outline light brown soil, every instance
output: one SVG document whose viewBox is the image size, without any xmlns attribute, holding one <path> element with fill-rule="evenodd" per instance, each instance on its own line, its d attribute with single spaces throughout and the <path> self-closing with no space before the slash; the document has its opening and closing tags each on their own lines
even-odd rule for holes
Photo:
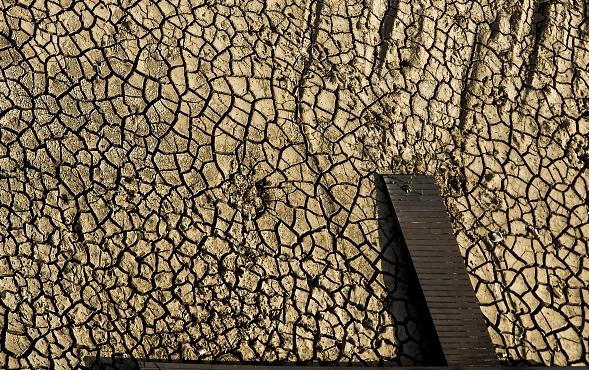
<svg viewBox="0 0 589 370">
<path fill-rule="evenodd" d="M 589 275 L 587 170 L 589 166 L 589 27 L 586 4 L 550 1 L 512 2 L 506 0 L 458 2 L 432 1 L 191 1 L 3 1 L 0 5 L 0 291 L 0 367 L 73 369 L 87 356 L 127 355 L 136 358 L 276 362 L 328 361 L 421 364 L 427 356 L 403 256 L 387 202 L 375 174 L 396 172 L 435 174 L 441 184 L 456 234 L 500 357 L 510 361 L 555 364 L 589 364 Z M 488 232 L 501 231 L 505 242 L 490 243 Z"/>
</svg>

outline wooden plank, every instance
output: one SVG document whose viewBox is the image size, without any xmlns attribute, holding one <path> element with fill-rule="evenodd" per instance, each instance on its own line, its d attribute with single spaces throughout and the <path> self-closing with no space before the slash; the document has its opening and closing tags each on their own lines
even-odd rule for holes
<svg viewBox="0 0 589 370">
<path fill-rule="evenodd" d="M 441 276 L 447 273 L 450 274 L 454 274 L 449 278 L 453 281 L 466 281 L 470 282 L 469 278 L 464 276 L 463 275 L 465 271 L 464 267 L 460 266 L 446 268 L 446 267 L 429 264 L 428 266 L 424 266 L 419 264 L 413 264 L 414 267 L 418 274 L 422 274 Z M 423 279 L 424 282 L 430 281 L 435 279 L 431 278 L 427 279 Z M 447 280 L 445 277 L 443 281 Z M 470 290 L 468 293 L 470 294 Z"/>
<path fill-rule="evenodd" d="M 443 269 L 457 269 L 462 272 L 467 272 L 467 267 L 460 256 L 452 255 L 445 255 L 443 256 L 434 256 L 429 258 L 427 256 L 423 256 L 423 260 L 418 258 L 412 261 L 415 266 L 422 266 L 425 268 L 437 267 Z M 425 258 L 428 258 L 428 259 L 424 261 Z"/>
<path fill-rule="evenodd" d="M 437 294 L 435 290 L 428 290 L 424 289 L 423 294 L 429 299 L 427 303 L 431 307 L 435 306 L 444 308 L 445 307 L 455 307 L 458 309 L 466 303 L 470 303 L 478 305 L 478 300 L 474 297 L 470 297 L 465 293 L 461 294 L 456 292 L 445 291 L 441 291 Z"/>
<path fill-rule="evenodd" d="M 487 325 L 481 320 L 479 320 L 481 316 L 481 310 L 477 311 L 471 310 L 461 312 L 457 309 L 445 307 L 438 308 L 430 308 L 439 316 L 440 320 L 444 320 L 449 321 L 454 320 L 462 315 L 476 316 L 477 320 L 471 322 L 465 321 L 464 326 L 466 327 L 474 325 L 484 327 Z M 459 312 L 447 312 L 451 310 L 457 311 Z"/>
<path fill-rule="evenodd" d="M 419 281 L 423 284 L 426 284 L 430 289 L 434 289 L 442 285 L 446 286 L 451 283 L 455 284 L 456 292 L 463 292 L 466 294 L 472 294 L 472 286 L 471 282 L 468 277 L 457 274 L 447 278 L 434 278 L 437 276 L 443 276 L 445 272 L 440 272 L 440 270 L 432 269 L 425 269 L 417 267 L 415 269 L 418 274 Z M 451 271 L 447 271 L 446 273 L 451 273 Z M 423 274 L 423 277 L 419 276 Z"/>
<path fill-rule="evenodd" d="M 424 261 L 420 259 L 413 261 L 414 267 L 418 268 L 429 269 L 427 270 L 437 269 L 441 271 L 441 272 L 451 270 L 457 270 L 461 272 L 466 271 L 466 267 L 464 263 L 456 258 L 453 260 L 439 260 L 441 259 L 435 260 L 433 259 L 428 261 Z"/>
<path fill-rule="evenodd" d="M 471 279 L 467 276 L 463 276 L 466 270 L 464 267 L 460 266 L 445 268 L 439 265 L 428 264 L 428 266 L 424 266 L 418 263 L 414 263 L 413 265 L 416 271 L 424 276 L 420 277 L 420 281 L 424 281 L 424 283 L 433 284 L 437 286 L 443 285 L 447 285 L 447 278 L 444 277 L 443 280 L 441 280 L 435 276 L 442 276 L 447 273 L 454 273 L 450 280 L 454 281 L 463 282 L 463 285 L 468 287 L 469 291 L 472 290 Z M 440 281 L 440 284 L 435 284 L 430 281 Z M 466 284 L 467 281 L 470 284 Z"/>
<path fill-rule="evenodd" d="M 471 319 L 473 326 L 472 327 L 482 328 L 486 330 L 486 325 L 474 325 L 478 322 L 480 322 L 481 313 L 470 312 L 458 314 L 441 314 L 437 312 L 435 308 L 432 308 L 428 306 L 428 307 L 432 313 L 440 318 L 433 321 L 436 325 L 436 328 L 439 324 L 441 327 L 448 326 L 447 330 L 451 330 L 454 328 L 459 328 L 464 329 L 465 332 L 469 330 L 464 326 L 472 324 L 467 321 Z M 482 332 L 486 334 L 487 336 L 486 332 Z"/>
<path fill-rule="evenodd" d="M 412 250 L 410 255 L 412 256 L 414 255 L 419 258 L 420 257 L 437 257 L 444 258 L 442 257 L 457 258 L 462 258 L 461 254 L 455 253 L 449 254 L 449 252 L 444 250 L 426 250 L 423 249 L 419 250 Z"/>
<path fill-rule="evenodd" d="M 402 227 L 402 223 L 404 222 L 421 223 L 425 223 L 438 222 L 438 218 L 434 217 L 425 217 L 422 215 L 404 215 L 406 216 L 401 216 L 401 218 L 397 217 L 396 218 L 397 223 Z"/>
<path fill-rule="evenodd" d="M 422 224 L 441 225 L 447 225 L 447 222 L 443 222 L 441 221 L 437 218 L 419 218 L 414 221 L 410 221 L 410 222 L 418 224 Z"/>
<path fill-rule="evenodd" d="M 429 231 L 430 234 L 441 234 L 450 235 L 454 237 L 453 241 L 456 243 L 455 235 L 453 229 L 449 225 L 443 224 L 434 224 L 426 222 L 421 222 L 424 220 L 420 220 L 416 221 L 403 223 L 399 223 L 399 227 L 404 227 L 402 234 L 411 233 L 417 231 L 422 231 L 424 232 Z"/>
<path fill-rule="evenodd" d="M 466 266 L 462 262 L 458 261 L 428 261 L 415 260 L 413 263 L 414 268 L 426 271 L 433 273 L 437 272 L 442 273 L 445 271 L 456 272 L 462 273 L 466 270 Z"/>
<path fill-rule="evenodd" d="M 444 271 L 449 271 L 455 273 L 461 273 L 467 272 L 466 266 L 462 262 L 457 260 L 459 258 L 456 258 L 453 260 L 446 258 L 445 260 L 433 261 L 422 261 L 417 258 L 414 262 L 412 259 L 412 264 L 414 268 L 434 273 L 438 272 L 439 273 L 444 273 Z"/>
<path fill-rule="evenodd" d="M 472 298 L 461 296 L 451 296 L 449 297 L 439 296 L 432 294 L 426 294 L 427 302 L 433 304 L 445 304 L 449 307 L 453 305 L 459 304 L 463 305 L 466 303 L 478 304 L 478 300 L 476 298 Z"/>
<path fill-rule="evenodd" d="M 436 296 L 430 292 L 424 292 L 427 300 L 428 307 L 433 308 L 449 308 L 453 307 L 459 309 L 467 303 L 474 305 L 478 305 L 478 301 L 475 297 L 469 300 L 462 299 L 465 297 L 460 297 L 454 296 L 450 297 Z"/>
<path fill-rule="evenodd" d="M 434 312 L 435 314 L 440 316 L 439 319 L 444 319 L 444 317 L 451 317 L 446 314 L 438 314 L 435 312 L 439 309 L 454 309 L 458 310 L 459 309 L 466 304 L 479 304 L 476 302 L 471 301 L 469 302 L 453 302 L 451 301 L 449 302 L 441 300 L 443 301 L 435 301 L 427 302 L 427 306 L 433 316 Z M 482 314 L 479 314 L 479 320 L 483 320 Z M 424 295 L 427 301 L 430 297 Z M 434 318 L 436 317 L 431 316 Z"/>
<path fill-rule="evenodd" d="M 440 194 L 434 191 L 426 190 L 416 191 L 411 193 L 397 192 L 394 189 L 392 192 L 389 186 L 388 190 L 392 200 L 394 201 L 409 202 L 418 202 L 423 201 L 440 202 L 444 203 L 440 199 Z"/>
<path fill-rule="evenodd" d="M 476 359 L 478 360 L 477 356 L 480 356 L 490 361 L 497 361 L 496 357 L 494 356 L 495 352 L 494 348 L 490 348 L 482 344 L 476 344 L 471 340 L 467 342 L 471 344 L 469 347 L 453 346 L 446 346 L 443 350 L 447 358 L 451 356 L 455 361 L 461 359 L 467 360 L 468 359 Z M 467 339 L 473 339 L 472 337 Z"/>
<path fill-rule="evenodd" d="M 424 295 L 428 298 L 428 301 L 431 305 L 440 303 L 463 304 L 469 302 L 478 304 L 478 300 L 475 298 L 470 298 L 466 293 L 462 294 L 458 294 L 455 292 L 445 291 L 441 291 L 440 290 L 441 294 L 431 290 L 429 291 L 424 291 Z"/>
<path fill-rule="evenodd" d="M 429 245 L 419 245 L 417 246 L 413 245 L 413 247 L 407 246 L 411 254 L 415 254 L 415 258 L 410 259 L 412 260 L 419 261 L 419 262 L 432 264 L 462 264 L 466 272 L 466 265 L 462 256 L 462 255 L 455 251 L 449 250 L 435 246 Z M 426 261 L 422 261 L 422 259 L 427 259 Z"/>
<path fill-rule="evenodd" d="M 425 241 L 430 242 L 422 244 L 426 246 L 428 245 L 435 246 L 451 251 L 455 251 L 457 250 L 455 238 L 454 234 L 448 230 L 436 229 L 433 230 L 429 228 L 416 227 L 412 228 L 406 228 L 403 234 L 406 243 L 409 247 L 412 241 Z"/>
<path fill-rule="evenodd" d="M 396 217 L 397 224 L 402 227 L 404 222 L 409 222 L 419 224 L 428 224 L 439 222 L 438 218 L 434 217 L 425 217 L 422 215 L 406 215 L 400 217 L 402 218 Z"/>
<path fill-rule="evenodd" d="M 433 200 L 434 196 L 417 199 L 405 199 L 397 197 L 394 201 L 396 203 L 395 208 L 396 213 L 411 212 L 426 212 L 432 209 L 439 213 L 448 213 L 447 209 L 443 203 Z M 439 220 L 442 222 L 449 222 L 446 220 Z"/>
<path fill-rule="evenodd" d="M 442 212 L 447 213 L 447 210 L 443 203 L 431 201 L 425 201 L 421 200 L 417 206 L 413 200 L 411 201 L 398 201 L 398 203 L 395 207 L 397 214 L 405 212 L 425 212 L 429 211 Z"/>
<path fill-rule="evenodd" d="M 409 178 L 396 178 L 391 181 L 385 182 L 389 185 L 395 186 L 402 191 L 406 191 L 407 185 L 410 185 L 412 189 L 425 188 L 433 189 L 437 189 L 437 185 L 434 179 L 430 179 L 422 178 L 418 180 L 417 179 L 413 179 Z"/>
<path fill-rule="evenodd" d="M 404 240 L 407 247 L 414 249 L 417 251 L 422 250 L 427 250 L 424 248 L 441 250 L 446 251 L 450 254 L 454 254 L 461 255 L 457 247 L 453 248 L 451 247 L 453 242 L 453 235 L 443 234 L 437 234 L 429 233 L 425 229 L 422 234 L 416 230 L 404 236 Z"/>
<path fill-rule="evenodd" d="M 422 188 L 414 188 L 411 193 L 407 193 L 400 189 L 396 189 L 389 185 L 388 190 L 391 195 L 393 200 L 421 200 L 440 201 L 444 202 L 440 198 L 440 194 L 437 190 Z"/>
<path fill-rule="evenodd" d="M 488 336 L 486 323 L 485 325 L 480 319 L 480 311 L 476 317 L 474 313 L 472 314 L 464 314 L 467 315 L 462 323 L 460 324 L 461 320 L 458 315 L 445 315 L 446 318 L 442 319 L 438 319 L 434 320 L 435 323 L 440 325 L 443 330 L 447 333 L 450 333 L 454 331 L 469 332 L 474 332 L 476 329 L 479 334 L 477 335 L 486 337 Z"/>
<path fill-rule="evenodd" d="M 418 263 L 414 263 L 413 265 L 416 270 L 421 274 L 441 274 L 448 273 L 463 274 L 465 270 L 465 266 L 456 265 L 454 266 L 450 265 L 450 267 L 445 267 L 448 265 L 440 264 L 436 264 L 430 263 L 425 265 Z M 461 276 L 465 280 L 467 277 Z"/>
<path fill-rule="evenodd" d="M 437 190 L 438 188 L 436 182 L 435 184 L 435 179 L 431 181 L 427 179 L 417 180 L 409 178 L 395 178 L 397 179 L 392 179 L 388 181 L 385 180 L 385 185 L 394 187 L 400 191 L 407 192 L 407 185 L 410 185 L 411 189 L 428 189 Z"/>
<path fill-rule="evenodd" d="M 483 346 L 476 347 L 476 345 L 468 348 L 450 347 L 443 348 L 444 353 L 447 361 L 455 365 L 460 365 L 460 361 L 467 361 L 467 363 L 470 358 L 470 362 L 471 366 L 474 363 L 481 364 L 485 359 L 491 363 L 497 364 L 497 360 L 494 348 L 482 347 Z M 471 338 L 464 338 L 467 339 L 473 339 Z"/>
<path fill-rule="evenodd" d="M 470 312 L 475 312 L 478 314 L 482 313 L 481 312 L 479 308 L 467 307 L 463 307 L 459 309 L 457 309 L 451 308 L 453 309 L 440 308 L 436 309 L 437 313 L 443 315 L 443 314 L 454 315 L 458 315 Z"/>
<path fill-rule="evenodd" d="M 447 234 L 438 234 L 428 233 L 426 229 L 421 233 L 416 230 L 406 235 L 404 234 L 405 243 L 408 248 L 419 250 L 427 250 L 424 248 L 432 249 L 443 250 L 453 254 L 458 252 L 457 247 L 451 248 L 449 243 L 455 243 L 453 240 L 455 236 Z"/>
<path fill-rule="evenodd" d="M 440 225 L 422 224 L 411 223 L 402 225 L 403 229 L 403 234 L 406 238 L 423 239 L 423 235 L 427 235 L 431 236 L 437 240 L 449 242 L 445 244 L 455 244 L 456 240 L 453 229 L 450 226 Z"/>
<path fill-rule="evenodd" d="M 459 297 L 447 295 L 448 296 L 436 296 L 431 293 L 428 297 L 426 294 L 426 299 L 430 298 L 430 301 L 427 302 L 428 307 L 437 314 L 441 315 L 440 318 L 444 318 L 444 315 L 453 315 L 466 314 L 470 312 L 476 312 L 482 320 L 482 313 L 479 309 L 477 312 L 474 308 L 469 310 L 461 311 L 465 304 L 465 303 L 470 302 L 473 306 L 474 304 L 478 305 L 478 301 L 474 297 L 472 300 L 468 301 L 463 300 L 464 297 Z M 454 310 L 458 313 L 454 314 L 447 310 Z M 451 298 L 455 298 L 453 302 Z"/>
<path fill-rule="evenodd" d="M 405 231 L 404 227 L 413 228 L 417 228 L 435 230 L 439 229 L 444 231 L 451 230 L 451 234 L 454 234 L 454 231 L 449 223 L 445 223 L 439 222 L 439 217 L 432 213 L 427 214 L 411 213 L 406 213 L 397 215 L 397 221 L 403 232 Z"/>
<path fill-rule="evenodd" d="M 393 201 L 410 202 L 414 202 L 416 203 L 424 201 L 437 202 L 444 204 L 440 194 L 434 190 L 430 190 L 426 189 L 416 190 L 412 193 L 398 192 L 394 189 L 391 193 L 391 188 L 388 188 L 389 193 Z"/>
<path fill-rule="evenodd" d="M 431 289 L 427 285 L 425 290 L 424 288 L 424 294 L 432 298 L 431 304 L 439 303 L 448 301 L 448 298 L 454 298 L 457 304 L 461 304 L 468 301 L 466 299 L 472 295 L 465 291 L 463 293 L 447 290 L 440 290 L 437 293 L 437 289 Z M 471 301 L 478 304 L 478 300 L 476 300 L 476 297 L 472 297 Z M 451 299 L 449 302 L 453 302 Z M 457 301 L 460 299 L 462 301 Z"/>
<path fill-rule="evenodd" d="M 452 282 L 468 282 L 470 286 L 471 279 L 467 276 L 463 276 L 466 274 L 466 269 L 455 272 L 458 270 L 451 271 L 437 272 L 433 270 L 429 269 L 420 269 L 425 273 L 423 277 L 420 277 L 421 280 L 426 281 L 431 280 L 438 281 L 447 283 Z"/>
<path fill-rule="evenodd" d="M 434 191 L 426 190 L 418 191 L 410 193 L 397 192 L 393 189 L 392 193 L 389 187 L 388 190 L 392 200 L 396 202 L 410 202 L 417 203 L 425 201 L 431 202 L 440 203 L 444 204 L 440 198 L 440 194 Z"/>
<path fill-rule="evenodd" d="M 455 288 L 448 284 L 444 283 L 435 284 L 434 282 L 430 282 L 426 281 L 425 283 L 428 289 L 433 289 L 438 290 L 441 292 L 451 292 L 455 291 Z M 466 284 L 460 283 L 462 288 L 466 289 L 469 288 Z M 470 289 L 472 289 L 472 286 L 470 286 Z"/>
<path fill-rule="evenodd" d="M 464 258 L 462 256 L 459 251 L 453 250 L 455 251 L 436 248 L 438 249 L 425 248 L 431 246 L 423 241 L 423 243 L 416 241 L 412 248 L 411 253 L 416 253 L 416 256 L 419 256 L 419 258 L 428 258 L 428 260 L 437 259 L 440 261 L 454 261 L 458 260 L 464 262 Z"/>
<path fill-rule="evenodd" d="M 456 309 L 458 309 L 466 303 L 478 304 L 477 300 L 473 298 L 472 300 L 466 300 L 464 296 L 458 296 L 455 294 L 437 295 L 433 292 L 424 291 L 423 293 L 425 297 L 428 301 L 428 307 L 433 308 L 448 308 L 453 307 Z M 447 290 L 443 292 L 448 292 Z"/>
<path fill-rule="evenodd" d="M 412 247 L 415 249 L 424 249 L 422 247 L 434 247 L 441 250 L 446 250 L 452 253 L 457 252 L 457 247 L 451 248 L 451 243 L 455 243 L 454 235 L 450 234 L 441 234 L 429 233 L 427 229 L 420 233 L 416 230 L 412 231 L 403 234 L 407 247 Z"/>
<path fill-rule="evenodd" d="M 435 194 L 439 195 L 439 190 L 434 187 L 433 185 L 429 184 L 417 183 L 413 183 L 410 188 L 404 184 L 398 185 L 400 184 L 388 184 L 387 187 L 394 193 L 392 194 L 408 197 L 414 197 L 419 196 L 423 194 Z"/>
<path fill-rule="evenodd" d="M 466 266 L 463 261 L 461 256 L 453 255 L 449 255 L 448 253 L 444 253 L 444 251 L 434 250 L 420 250 L 418 251 L 412 251 L 416 255 L 411 260 L 414 266 L 423 265 L 435 265 L 442 266 L 446 265 L 451 266 L 458 266 L 462 267 L 464 272 L 468 272 Z M 428 260 L 423 262 L 420 258 L 428 258 Z"/>
<path fill-rule="evenodd" d="M 455 253 L 448 253 L 442 256 L 423 256 L 422 258 L 416 259 L 416 263 L 427 265 L 450 266 L 459 266 L 466 271 L 467 266 L 462 257 L 462 256 L 454 252 Z M 428 249 L 422 249 L 419 251 L 428 252 Z"/>
<path fill-rule="evenodd" d="M 463 324 L 462 326 L 459 318 L 456 317 L 451 320 L 441 320 L 433 321 L 434 325 L 436 325 L 437 330 L 443 330 L 445 339 L 444 343 L 451 343 L 457 340 L 452 338 L 461 338 L 461 336 L 453 333 L 466 334 L 472 336 L 484 338 L 482 340 L 486 343 L 488 335 L 488 330 L 486 326 L 482 325 L 470 326 L 469 328 L 465 328 Z M 473 317 L 469 317 L 464 320 L 472 322 L 476 321 L 477 319 Z M 472 343 L 468 344 L 472 346 Z"/>
<path fill-rule="evenodd" d="M 493 348 L 483 347 L 479 346 L 474 348 L 475 351 L 469 352 L 470 348 L 451 347 L 444 349 L 446 356 L 451 356 L 456 361 L 462 360 L 475 359 L 479 360 L 478 355 L 485 354 L 481 357 L 487 358 L 485 359 L 496 363 L 497 359 L 491 354 L 495 354 L 495 349 Z M 472 362 L 469 364 L 471 365 L 474 363 L 479 363 L 480 361 Z"/>
<path fill-rule="evenodd" d="M 456 297 L 466 295 L 470 295 L 475 296 L 472 293 L 473 288 L 471 282 L 465 278 L 457 278 L 450 280 L 439 281 L 439 279 L 434 279 L 429 276 L 426 271 L 422 275 L 427 275 L 427 278 L 424 277 L 422 278 L 418 276 L 421 285 L 425 287 L 424 289 L 431 290 L 435 292 L 439 286 L 448 286 L 450 285 L 455 287 L 454 292 Z"/>
<path fill-rule="evenodd" d="M 449 252 L 447 253 L 460 253 L 456 246 L 452 247 L 455 242 L 454 236 L 449 234 L 438 234 L 430 233 L 426 230 L 420 233 L 418 230 L 413 230 L 407 234 L 404 234 L 405 244 L 410 248 L 418 250 L 429 247 L 430 249 L 435 248 L 439 250 L 444 250 Z"/>
<path fill-rule="evenodd" d="M 436 219 L 442 217 L 446 217 L 448 216 L 447 212 L 443 211 L 433 211 L 429 212 L 425 211 L 404 211 L 397 214 L 397 219 L 401 220 L 413 217 L 417 217 L 423 219 Z"/>
<path fill-rule="evenodd" d="M 466 263 L 460 252 L 456 250 L 444 249 L 444 253 L 440 255 L 436 255 L 430 254 L 432 250 L 425 249 L 428 247 L 432 248 L 432 245 L 428 243 L 417 243 L 418 245 L 413 245 L 414 250 L 412 252 L 424 254 L 418 259 L 421 261 L 427 263 L 439 263 L 450 262 L 454 263 L 459 262 L 463 264 L 466 269 Z M 420 248 L 425 246 L 426 248 Z M 424 244 L 420 246 L 419 244 Z"/>
<path fill-rule="evenodd" d="M 423 240 L 415 239 L 417 240 L 412 240 L 410 241 L 416 248 L 420 246 L 428 246 L 437 245 L 446 249 L 453 254 L 458 254 L 456 255 L 462 256 L 459 249 L 453 249 L 448 247 L 448 243 L 441 243 L 437 241 L 433 240 Z M 407 242 L 407 240 L 404 241 Z"/>
<path fill-rule="evenodd" d="M 403 223 L 413 223 L 413 224 L 425 226 L 426 225 L 434 225 L 439 226 L 444 225 L 444 226 L 449 224 L 445 222 L 439 222 L 441 221 L 437 218 L 429 218 L 419 215 L 416 217 L 408 217 L 411 215 L 406 215 L 406 216 L 401 222 L 398 217 L 398 215 L 396 219 L 400 226 L 403 226 Z"/>
<path fill-rule="evenodd" d="M 439 302 L 438 302 L 432 302 L 426 305 L 429 308 L 430 312 L 434 312 L 438 309 L 455 309 L 457 310 L 461 308 L 464 304 L 464 303 Z M 481 312 L 479 318 L 480 320 L 484 320 L 484 319 Z"/>
<path fill-rule="evenodd" d="M 395 206 L 401 211 L 417 209 L 422 209 L 429 205 L 437 208 L 441 211 L 447 212 L 447 208 L 445 207 L 445 203 L 440 199 L 440 195 L 432 193 L 433 194 L 405 194 L 391 195 L 391 199 L 395 202 Z M 416 207 L 413 208 L 407 208 L 412 205 Z"/>
<path fill-rule="evenodd" d="M 448 293 L 446 294 L 439 294 L 435 292 L 424 292 L 424 294 L 428 299 L 428 303 L 431 308 L 435 305 L 439 305 L 441 307 L 445 307 L 461 305 L 470 302 L 474 304 L 478 304 L 478 300 L 475 298 L 470 298 L 465 295 L 460 295 Z M 449 292 L 448 290 L 443 292 Z"/>
<path fill-rule="evenodd" d="M 462 267 L 463 271 L 467 272 L 466 265 L 462 261 L 462 257 L 454 255 L 449 255 L 445 253 L 440 253 L 444 251 L 433 250 L 428 251 L 415 251 L 416 258 L 412 258 L 411 260 L 414 266 L 429 265 L 435 265 L 442 266 L 446 265 L 451 266 L 458 266 Z M 424 262 L 418 257 L 429 258 L 429 260 Z"/>
<path fill-rule="evenodd" d="M 472 285 L 470 281 L 467 277 L 448 279 L 443 280 L 443 282 L 438 279 L 433 278 L 430 274 L 425 273 L 422 275 L 427 276 L 422 278 L 418 276 L 420 283 L 428 287 L 428 289 L 434 289 L 441 285 L 446 285 L 452 284 L 456 287 L 455 291 L 457 296 L 462 292 L 474 296 L 472 292 Z M 441 274 L 435 274 L 435 276 L 439 276 Z M 437 280 L 440 283 L 436 283 Z"/>
<path fill-rule="evenodd" d="M 425 276 L 422 278 L 425 280 L 431 280 L 446 281 L 450 282 L 459 281 L 469 282 L 470 285 L 470 278 L 467 276 L 465 276 L 466 272 L 464 269 L 464 273 L 460 273 L 460 274 L 448 272 L 446 273 L 429 273 Z M 473 295 L 474 297 L 474 292 Z"/>
<path fill-rule="evenodd" d="M 415 250 L 410 253 L 415 255 L 411 260 L 415 265 L 420 263 L 425 264 L 431 264 L 446 265 L 450 266 L 455 265 L 462 265 L 465 272 L 467 271 L 466 266 L 463 261 L 462 257 L 459 255 L 446 253 L 446 251 L 442 251 L 433 249 L 431 250 Z M 422 261 L 421 258 L 427 258 L 427 261 Z"/>
<path fill-rule="evenodd" d="M 488 351 L 483 353 L 482 356 L 477 350 L 477 355 L 473 355 L 470 359 L 468 356 L 456 354 L 456 355 L 451 354 L 446 356 L 451 363 L 455 364 L 455 367 L 459 369 L 471 369 L 472 364 L 475 363 L 479 366 L 487 365 L 489 369 L 490 368 L 495 368 L 498 361 L 496 360 L 483 360 L 492 356 L 496 358 L 496 353 Z"/>
<path fill-rule="evenodd" d="M 478 349 L 483 348 L 487 348 L 487 343 L 489 335 L 487 327 L 472 327 L 470 331 L 462 330 L 464 331 L 451 331 L 451 327 L 448 327 L 444 335 L 446 339 L 444 343 L 443 347 L 448 348 L 460 348 L 464 346 L 464 342 L 468 340 L 468 347 Z M 456 322 L 454 328 L 460 327 L 460 323 Z M 445 328 L 442 325 L 441 328 Z"/>
<path fill-rule="evenodd" d="M 466 359 L 476 359 L 478 360 L 477 356 L 481 356 L 488 360 L 496 363 L 497 359 L 494 355 L 495 353 L 495 349 L 486 345 L 481 343 L 477 343 L 473 342 L 472 338 L 465 338 L 468 340 L 463 340 L 462 343 L 466 342 L 470 344 L 468 347 L 462 346 L 457 343 L 454 343 L 443 348 L 443 350 L 446 355 L 447 361 L 451 356 L 455 362 L 460 359 L 468 360 Z"/>
<path fill-rule="evenodd" d="M 495 353 L 494 348 L 490 348 L 480 344 L 475 343 L 473 346 L 467 346 L 469 347 L 461 346 L 448 346 L 443 350 L 447 356 L 451 356 L 456 359 L 464 359 L 466 360 L 474 358 L 481 353 Z M 486 356 L 488 360 L 496 360 L 496 358 L 489 358 Z M 469 352 L 472 348 L 476 351 Z M 472 341 L 467 341 L 471 344 L 472 344 Z M 461 342 L 464 343 L 464 341 Z"/>
</svg>

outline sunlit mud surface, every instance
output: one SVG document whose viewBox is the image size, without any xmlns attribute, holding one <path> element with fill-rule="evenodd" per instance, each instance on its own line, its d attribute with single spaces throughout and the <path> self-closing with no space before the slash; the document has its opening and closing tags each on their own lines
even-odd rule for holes
<svg viewBox="0 0 589 370">
<path fill-rule="evenodd" d="M 563 1 L 509 1 L 246 1 L 26 1 L 0 0 L 0 366 L 11 368 L 79 368 L 85 356 L 122 356 L 168 360 L 422 364 L 427 353 L 410 282 L 405 279 L 407 264 L 377 173 L 434 173 L 442 188 L 454 228 L 499 357 L 507 361 L 562 365 L 589 363 L 589 278 L 587 170 L 589 166 L 589 28 L 587 4 Z M 489 232 L 501 232 L 505 240 L 496 244 L 489 240 Z"/>
</svg>

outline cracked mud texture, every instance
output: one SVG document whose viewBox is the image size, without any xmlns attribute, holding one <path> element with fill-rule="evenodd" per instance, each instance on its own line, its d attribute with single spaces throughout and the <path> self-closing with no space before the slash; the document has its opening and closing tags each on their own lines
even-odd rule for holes
<svg viewBox="0 0 589 370">
<path fill-rule="evenodd" d="M 4 368 L 80 368 L 84 356 L 128 355 L 134 358 L 272 362 L 336 361 L 411 365 L 422 363 L 427 355 L 406 275 L 407 263 L 375 173 L 434 173 L 441 185 L 450 216 L 499 357 L 512 363 L 589 364 L 588 176 L 589 160 L 589 8 L 585 2 L 549 1 L 286 1 L 27 1 L 0 1 L 0 364 Z M 489 232 L 501 232 L 504 238 L 499 244 L 489 241 Z"/>
</svg>

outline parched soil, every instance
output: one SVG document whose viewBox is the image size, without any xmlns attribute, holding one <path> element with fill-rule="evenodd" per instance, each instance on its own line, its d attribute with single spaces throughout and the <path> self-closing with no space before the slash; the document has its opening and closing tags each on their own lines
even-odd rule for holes
<svg viewBox="0 0 589 370">
<path fill-rule="evenodd" d="M 414 288 L 378 173 L 436 174 L 499 358 L 514 363 L 589 364 L 589 195 L 589 10 L 584 2 L 485 0 L 342 1 L 338 0 L 82 1 L 1 0 L 0 5 L 0 362 L 1 368 L 82 368 L 84 356 L 270 363 L 348 362 L 413 365 L 427 362 L 428 347 L 419 324 L 422 313 L 413 299 Z M 502 242 L 490 242 L 489 232 L 502 232 Z"/>
</svg>

